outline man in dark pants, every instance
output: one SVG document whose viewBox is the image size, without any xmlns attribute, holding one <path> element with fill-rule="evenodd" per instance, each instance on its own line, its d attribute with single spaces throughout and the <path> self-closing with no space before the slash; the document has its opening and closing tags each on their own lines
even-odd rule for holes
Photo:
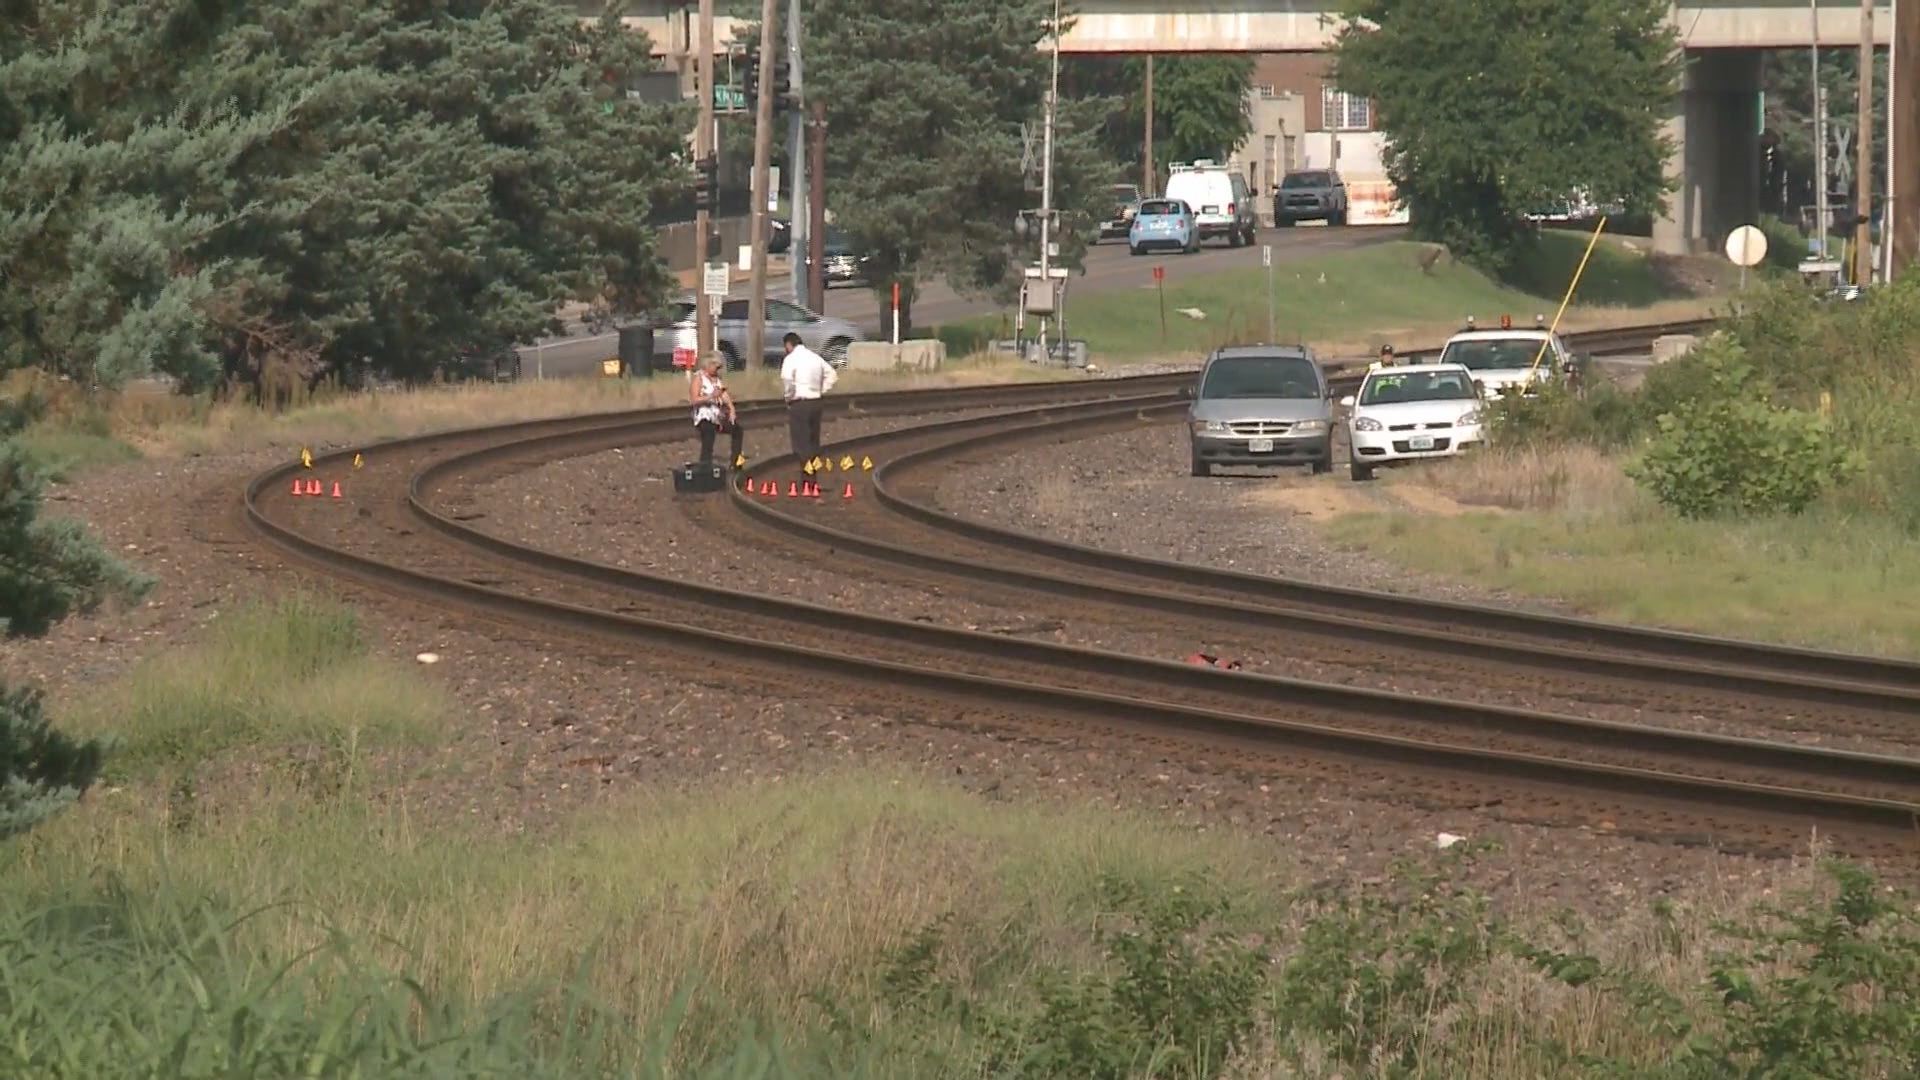
<svg viewBox="0 0 1920 1080">
<path fill-rule="evenodd" d="M 793 452 L 802 464 L 818 457 L 821 449 L 822 398 L 837 382 L 836 370 L 815 352 L 806 347 L 797 333 L 787 333 L 783 339 L 785 353 L 781 373 L 784 396 L 788 406 L 790 435 Z"/>
</svg>

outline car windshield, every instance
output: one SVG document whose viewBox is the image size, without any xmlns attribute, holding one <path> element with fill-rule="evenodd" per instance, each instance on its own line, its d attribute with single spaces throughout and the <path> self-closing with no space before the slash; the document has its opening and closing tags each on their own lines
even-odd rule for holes
<svg viewBox="0 0 1920 1080">
<path fill-rule="evenodd" d="M 1470 400 L 1477 396 L 1467 373 L 1456 371 L 1382 373 L 1370 376 L 1361 391 L 1359 404 L 1364 406 L 1433 401 Z"/>
<path fill-rule="evenodd" d="M 1182 210 L 1181 204 L 1169 200 L 1145 201 L 1139 207 L 1138 216 L 1142 217 L 1165 216 L 1177 216 L 1181 214 Z"/>
<path fill-rule="evenodd" d="M 1138 188 L 1133 185 L 1115 185 L 1110 189 L 1112 197 L 1119 201 L 1130 202 L 1138 198 L 1140 194 Z"/>
<path fill-rule="evenodd" d="M 1257 398 L 1316 399 L 1321 393 L 1315 365 L 1311 360 L 1299 357 L 1273 356 L 1243 356 L 1216 359 L 1207 369 L 1200 395 L 1203 399 Z"/>
<path fill-rule="evenodd" d="M 1542 338 L 1508 338 L 1451 342 L 1442 353 L 1441 362 L 1460 364 L 1472 370 L 1514 370 L 1531 368 L 1541 353 Z M 1542 366 L 1549 366 L 1553 359 L 1553 351 L 1549 348 L 1541 361 Z"/>
<path fill-rule="evenodd" d="M 1283 180 L 1282 187 L 1286 189 L 1327 187 L 1331 185 L 1326 173 L 1320 172 L 1306 172 L 1289 175 Z"/>
</svg>

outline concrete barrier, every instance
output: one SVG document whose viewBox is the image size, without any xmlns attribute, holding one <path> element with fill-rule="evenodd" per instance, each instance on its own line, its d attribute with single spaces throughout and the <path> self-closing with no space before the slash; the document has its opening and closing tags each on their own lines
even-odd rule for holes
<svg viewBox="0 0 1920 1080">
<path fill-rule="evenodd" d="M 1662 363 L 1686 354 L 1697 344 L 1697 336 L 1688 334 L 1675 334 L 1656 337 L 1651 346 L 1652 360 L 1656 363 Z"/>
<path fill-rule="evenodd" d="M 849 345 L 847 369 L 859 371 L 890 371 L 902 369 L 921 371 L 934 371 L 943 366 L 946 356 L 946 347 L 943 341 L 915 339 L 903 342 L 897 345 L 885 342 L 857 342 Z"/>
</svg>

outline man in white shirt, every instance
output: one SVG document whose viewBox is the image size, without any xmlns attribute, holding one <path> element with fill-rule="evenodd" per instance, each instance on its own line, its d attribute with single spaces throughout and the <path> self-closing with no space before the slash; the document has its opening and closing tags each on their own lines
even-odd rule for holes
<svg viewBox="0 0 1920 1080">
<path fill-rule="evenodd" d="M 837 371 L 818 354 L 803 345 L 799 335 L 789 332 L 783 339 L 785 354 L 781 370 L 784 397 L 788 406 L 790 437 L 793 451 L 802 463 L 817 457 L 821 449 L 822 396 L 837 382 Z"/>
</svg>

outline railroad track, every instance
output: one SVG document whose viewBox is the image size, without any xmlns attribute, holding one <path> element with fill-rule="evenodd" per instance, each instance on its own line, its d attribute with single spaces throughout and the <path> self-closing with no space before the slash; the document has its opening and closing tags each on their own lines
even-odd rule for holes
<svg viewBox="0 0 1920 1080">
<path fill-rule="evenodd" d="M 1905 759 L 1626 727 L 1581 719 L 1244 674 L 845 612 L 558 556 L 479 531 L 430 505 L 430 491 L 462 477 L 592 450 L 685 435 L 684 415 L 672 413 L 551 421 L 384 444 L 371 452 L 407 461 L 405 491 L 391 479 L 358 512 L 387 522 L 385 542 L 416 559 L 355 551 L 345 537 L 321 539 L 291 500 L 276 498 L 298 467 L 271 470 L 248 485 L 246 515 L 270 539 L 303 557 L 440 603 L 663 648 L 752 656 L 806 682 L 861 686 L 916 698 L 922 712 L 960 705 L 963 715 L 1027 722 L 1007 709 L 1031 710 L 1065 722 L 1075 738 L 1125 738 L 1168 747 L 1170 733 L 1231 750 L 1241 769 L 1256 761 L 1297 772 L 1304 759 L 1353 783 L 1365 779 L 1418 788 L 1450 805 L 1505 804 L 1523 818 L 1614 822 L 1622 829 L 1775 849 L 1804 845 L 1807 825 L 1827 826 L 1858 854 L 1907 855 L 1920 793 L 1920 764 Z M 1049 422 L 1093 422 L 1172 406 L 1161 385 L 1117 380 L 1092 395 L 1090 383 L 1076 386 L 1081 402 L 1047 406 Z M 1015 433 L 1038 419 L 1031 414 L 956 421 Z M 392 515 L 396 510 L 448 541 L 429 551 Z M 1075 397 L 1069 389 L 1032 387 L 1000 398 L 1027 402 Z M 996 399 L 994 393 L 920 397 L 951 410 Z M 872 411 L 911 407 L 905 394 L 860 403 Z M 504 565 L 525 573 L 519 588 L 504 588 Z M 826 635 L 837 645 L 829 651 L 808 643 Z"/>
</svg>

